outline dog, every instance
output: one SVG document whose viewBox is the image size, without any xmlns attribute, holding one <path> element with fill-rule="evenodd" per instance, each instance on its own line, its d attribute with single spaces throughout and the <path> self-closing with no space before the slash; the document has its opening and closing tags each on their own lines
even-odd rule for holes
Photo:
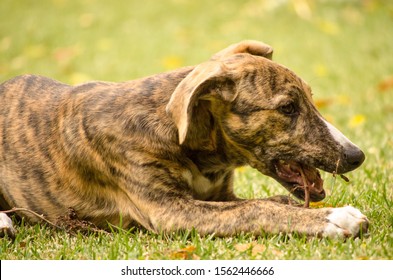
<svg viewBox="0 0 393 280">
<path fill-rule="evenodd" d="M 231 236 L 242 232 L 255 234 L 298 233 L 303 235 L 325 237 L 356 237 L 368 231 L 368 218 L 352 206 L 312 209 L 294 206 L 288 196 L 249 200 L 236 197 L 233 190 L 234 170 L 238 167 L 248 165 L 275 179 L 299 199 L 304 199 L 308 188 L 311 201 L 320 201 L 326 196 L 318 169 L 331 173 L 342 174 L 353 170 L 361 165 L 366 157 L 361 150 L 321 116 L 314 105 L 310 87 L 289 69 L 272 61 L 273 49 L 264 43 L 248 40 L 229 46 L 201 64 L 122 83 L 92 82 L 72 86 L 41 76 L 23 75 L 4 82 L 0 87 L 0 203 L 3 210 L 20 207 L 36 212 L 52 222 L 72 208 L 80 218 L 103 228 L 111 224 L 126 228 L 140 226 L 155 233 L 194 229 L 202 235 Z M 14 231 L 9 218 L 2 212 L 1 227 L 11 235 Z M 33 223 L 39 220 L 36 216 L 22 211 L 21 216 Z"/>
</svg>

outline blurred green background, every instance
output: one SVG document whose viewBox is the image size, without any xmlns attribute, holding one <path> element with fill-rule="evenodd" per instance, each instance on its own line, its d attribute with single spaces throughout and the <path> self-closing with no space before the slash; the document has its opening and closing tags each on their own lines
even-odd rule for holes
<svg viewBox="0 0 393 280">
<path fill-rule="evenodd" d="M 212 54 L 231 43 L 248 38 L 263 41 L 275 47 L 275 60 L 287 65 L 310 81 L 318 79 L 318 85 L 323 89 L 333 89 L 332 81 L 351 82 L 361 77 L 371 84 L 381 80 L 380 72 L 383 68 L 386 75 L 391 75 L 393 71 L 391 60 L 393 43 L 393 1 L 351 0 L 347 1 L 333 0 L 328 1 L 298 0 L 243 0 L 223 1 L 201 0 L 195 1 L 179 0 L 145 1 L 51 0 L 2 0 L 0 12 L 0 81 L 22 73 L 36 73 L 50 76 L 73 84 L 89 79 L 101 79 L 119 81 L 133 78 L 204 61 Z M 342 71 L 352 67 L 353 72 Z"/>
<path fill-rule="evenodd" d="M 304 258 L 392 258 L 393 244 L 393 67 L 393 1 L 375 0 L 208 0 L 148 0 L 110 1 L 88 0 L 0 0 L 0 83 L 19 74 L 30 73 L 45 75 L 66 83 L 75 84 L 90 80 L 124 81 L 203 62 L 216 52 L 229 45 L 244 39 L 260 40 L 273 46 L 275 51 L 273 59 L 291 69 L 310 84 L 313 89 L 315 102 L 323 115 L 365 151 L 367 158 L 362 167 L 348 175 L 352 181 L 348 184 L 324 174 L 329 204 L 335 206 L 351 204 L 363 211 L 371 221 L 370 238 L 353 247 L 350 242 L 334 247 L 336 254 L 331 256 L 331 248 L 320 247 L 320 242 L 308 244 L 302 252 Z M 278 184 L 250 169 L 244 168 L 237 171 L 238 194 L 244 197 L 260 197 L 286 192 Z M 203 258 L 216 257 L 226 258 L 239 257 L 237 251 L 232 255 L 219 255 L 229 250 L 227 245 L 218 245 L 219 241 L 214 241 L 216 251 L 203 255 L 204 245 L 196 253 Z M 295 258 L 300 247 L 296 242 L 291 252 L 289 244 L 277 242 L 277 247 L 284 246 L 282 258 Z M 135 255 L 129 250 L 119 251 L 115 258 L 133 257 L 142 258 L 148 249 L 144 247 Z M 22 258 L 21 254 L 9 255 L 13 248 L 4 245 L 4 254 L 10 258 Z M 108 256 L 96 256 L 94 251 L 83 258 L 108 258 Z M 153 255 L 159 258 L 167 256 L 165 243 L 162 255 Z M 79 258 L 73 252 L 61 258 Z M 49 253 L 48 258 L 60 258 Z M 266 258 L 278 256 L 266 254 Z M 24 258 L 32 256 L 25 252 Z"/>
</svg>

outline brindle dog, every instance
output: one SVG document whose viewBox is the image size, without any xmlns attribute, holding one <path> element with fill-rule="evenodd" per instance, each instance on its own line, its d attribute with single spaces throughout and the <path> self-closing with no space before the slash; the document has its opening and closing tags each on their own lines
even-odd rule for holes
<svg viewBox="0 0 393 280">
<path fill-rule="evenodd" d="M 233 235 L 241 232 L 262 233 L 295 232 L 312 236 L 356 236 L 367 231 L 369 220 L 354 207 L 312 209 L 296 207 L 286 198 L 244 200 L 236 197 L 233 191 L 233 178 L 235 167 L 250 165 L 266 175 L 274 178 L 297 197 L 303 199 L 305 187 L 309 187 L 311 200 L 315 202 L 324 198 L 323 182 L 317 169 L 343 174 L 360 166 L 365 157 L 362 151 L 321 117 L 312 101 L 312 94 L 308 85 L 287 68 L 271 61 L 272 47 L 255 41 L 244 41 L 224 49 L 202 64 L 123 83 L 91 82 L 75 86 L 71 86 L 41 76 L 25 75 L 11 79 L 0 86 L 0 201 L 2 209 L 21 207 L 35 211 L 52 221 L 66 213 L 68 208 L 74 209 L 79 217 L 103 228 L 109 223 L 127 227 L 138 225 L 156 232 L 195 228 L 200 234 Z M 13 231 L 8 217 L 2 212 L 1 219 L 3 228 Z M 35 216 L 25 213 L 25 217 L 31 222 L 38 221 Z"/>
</svg>

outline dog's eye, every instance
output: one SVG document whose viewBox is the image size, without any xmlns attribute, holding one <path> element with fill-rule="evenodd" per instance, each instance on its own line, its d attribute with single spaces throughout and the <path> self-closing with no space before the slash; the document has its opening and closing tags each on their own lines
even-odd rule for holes
<svg viewBox="0 0 393 280">
<path fill-rule="evenodd" d="M 297 110 L 296 109 L 296 105 L 295 107 L 294 103 L 291 103 L 284 105 L 280 107 L 279 106 L 279 111 L 282 113 L 286 115 L 292 115 L 296 114 Z"/>
</svg>

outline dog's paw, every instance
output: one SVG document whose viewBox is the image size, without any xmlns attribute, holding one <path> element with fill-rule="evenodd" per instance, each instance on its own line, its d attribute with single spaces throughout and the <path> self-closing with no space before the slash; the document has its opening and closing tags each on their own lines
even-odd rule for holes
<svg viewBox="0 0 393 280">
<path fill-rule="evenodd" d="M 6 235 L 12 238 L 14 238 L 16 232 L 12 224 L 12 220 L 4 213 L 0 213 L 0 237 L 6 236 Z"/>
<path fill-rule="evenodd" d="M 362 234 L 367 233 L 369 222 L 366 216 L 362 214 L 359 210 L 351 206 L 348 206 L 340 208 L 332 208 L 327 217 L 327 224 L 323 232 L 323 237 L 341 237 L 339 238 L 348 237 L 356 237 Z"/>
</svg>

